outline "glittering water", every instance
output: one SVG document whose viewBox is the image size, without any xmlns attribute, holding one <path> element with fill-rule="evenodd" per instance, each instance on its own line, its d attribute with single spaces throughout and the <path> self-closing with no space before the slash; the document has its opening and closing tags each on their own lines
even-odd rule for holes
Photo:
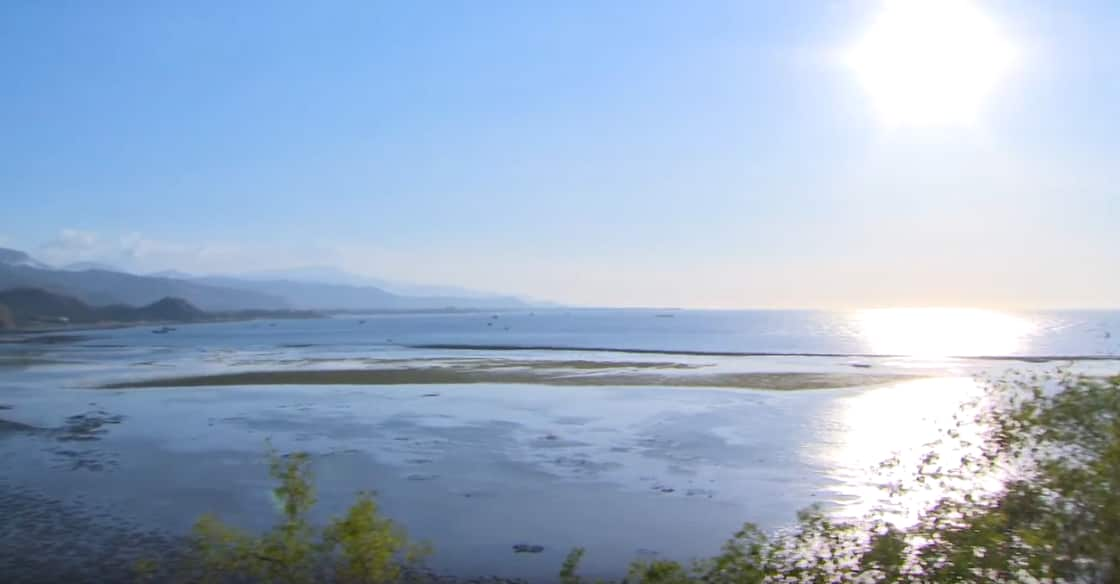
<svg viewBox="0 0 1120 584">
<path fill-rule="evenodd" d="M 996 375 L 1010 368 L 1045 370 L 1061 365 L 1096 373 L 1120 371 L 1116 345 L 1120 320 L 1115 312 L 1021 314 L 943 310 L 858 312 L 576 311 L 352 316 L 323 320 L 246 322 L 180 326 L 172 333 L 155 335 L 150 327 L 85 331 L 77 342 L 0 343 L 0 406 L 0 419 L 41 428 L 36 431 L 0 430 L 0 484 L 98 511 L 98 520 L 182 534 L 200 513 L 212 511 L 246 528 L 266 528 L 276 516 L 263 456 L 266 437 L 281 451 L 306 450 L 312 454 L 324 515 L 340 512 L 357 490 L 376 490 L 386 512 L 436 548 L 433 567 L 463 576 L 498 575 L 550 580 L 570 547 L 585 546 L 590 576 L 618 576 L 634 557 L 689 557 L 712 553 L 745 520 L 773 528 L 789 523 L 797 509 L 818 502 L 841 514 L 858 514 L 876 502 L 874 465 L 890 454 L 918 449 L 950 421 L 959 404 L 978 393 L 975 375 Z M 97 390 L 106 381 L 248 370 L 354 368 L 480 357 L 517 360 L 654 361 L 686 364 L 698 371 L 916 374 L 923 377 L 884 385 L 792 392 L 671 387 L 559 387 L 530 384 L 279 386 Z M 1080 356 L 1092 359 L 1031 362 L 1003 357 Z M 513 554 L 518 543 L 544 546 L 540 554 Z M 97 540 L 96 521 L 77 538 Z"/>
</svg>

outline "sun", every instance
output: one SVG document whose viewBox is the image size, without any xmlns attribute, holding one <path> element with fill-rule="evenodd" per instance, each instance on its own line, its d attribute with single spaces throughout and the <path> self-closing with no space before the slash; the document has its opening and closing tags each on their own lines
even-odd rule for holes
<svg viewBox="0 0 1120 584">
<path fill-rule="evenodd" d="M 989 94 L 1012 71 L 1018 51 L 986 13 L 970 0 L 888 0 L 873 20 L 862 38 L 846 52 L 845 62 L 854 72 L 868 94 L 878 115 L 888 126 L 968 125 L 976 121 Z"/>
</svg>

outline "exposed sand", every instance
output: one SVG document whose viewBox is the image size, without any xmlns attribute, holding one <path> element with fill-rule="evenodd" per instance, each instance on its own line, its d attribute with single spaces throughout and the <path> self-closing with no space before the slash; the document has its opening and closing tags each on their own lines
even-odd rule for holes
<svg viewBox="0 0 1120 584">
<path fill-rule="evenodd" d="M 916 379 L 920 376 L 893 373 L 873 374 L 862 373 L 766 372 L 695 372 L 696 367 L 677 363 L 633 362 L 469 360 L 465 363 L 458 362 L 364 369 L 300 370 L 269 370 L 132 380 L 101 385 L 106 389 L 215 386 L 292 385 L 398 385 L 449 384 L 531 384 L 557 386 L 648 386 L 795 390 L 826 389 L 846 387 L 863 387 Z"/>
</svg>

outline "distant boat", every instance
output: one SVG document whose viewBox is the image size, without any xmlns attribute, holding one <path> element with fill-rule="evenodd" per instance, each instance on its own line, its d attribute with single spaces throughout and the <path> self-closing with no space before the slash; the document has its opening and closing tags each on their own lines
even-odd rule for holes
<svg viewBox="0 0 1120 584">
<path fill-rule="evenodd" d="M 158 329 L 154 329 L 151 331 L 155 334 L 165 334 L 176 330 L 174 327 L 164 326 Z"/>
<path fill-rule="evenodd" d="M 675 314 L 667 313 L 659 313 L 655 315 L 655 317 L 660 318 L 671 318 L 675 317 Z"/>
<path fill-rule="evenodd" d="M 873 366 L 869 363 L 863 362 L 850 362 L 849 366 L 857 368 L 869 368 Z"/>
</svg>

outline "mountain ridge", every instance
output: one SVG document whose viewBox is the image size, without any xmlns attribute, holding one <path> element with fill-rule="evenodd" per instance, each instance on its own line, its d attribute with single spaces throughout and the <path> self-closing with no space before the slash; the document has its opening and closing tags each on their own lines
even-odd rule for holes
<svg viewBox="0 0 1120 584">
<path fill-rule="evenodd" d="M 503 309 L 529 307 L 529 303 L 512 296 L 481 294 L 465 296 L 445 295 L 410 295 L 398 294 L 367 283 L 371 280 L 332 268 L 303 269 L 305 274 L 346 275 L 352 283 L 334 283 L 281 278 L 255 279 L 233 276 L 193 276 L 172 270 L 145 275 L 102 269 L 90 262 L 79 262 L 80 270 L 52 268 L 21 251 L 0 248 L 0 290 L 8 288 L 38 288 L 62 295 L 72 296 L 90 305 L 146 305 L 167 297 L 182 298 L 207 311 L 300 309 L 325 311 L 334 310 Z"/>
<path fill-rule="evenodd" d="M 242 311 L 220 312 L 204 311 L 182 298 L 166 297 L 149 304 L 141 306 L 118 304 L 99 306 L 90 305 L 75 297 L 36 288 L 14 288 L 0 291 L 0 328 L 32 327 L 46 325 L 90 324 L 157 322 L 186 323 L 262 317 L 285 318 L 317 317 L 317 313 L 294 311 Z"/>
</svg>

